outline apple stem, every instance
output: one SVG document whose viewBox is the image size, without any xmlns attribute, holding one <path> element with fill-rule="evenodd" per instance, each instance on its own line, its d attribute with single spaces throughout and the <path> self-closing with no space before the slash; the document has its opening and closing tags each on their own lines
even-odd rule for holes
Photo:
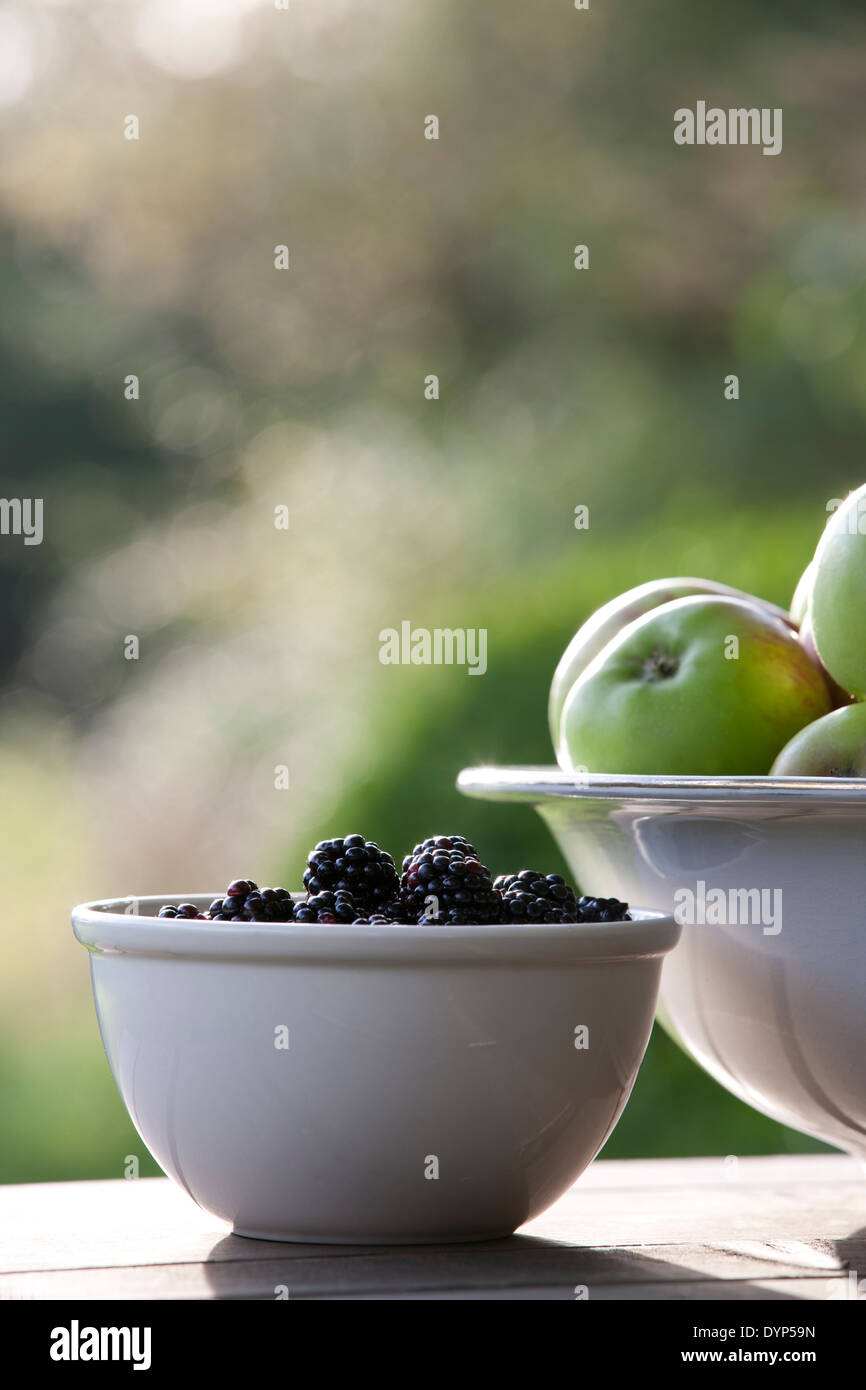
<svg viewBox="0 0 866 1390">
<path fill-rule="evenodd" d="M 671 677 L 677 672 L 679 665 L 679 659 L 656 648 L 651 656 L 644 661 L 642 671 L 644 681 L 654 682 Z"/>
</svg>

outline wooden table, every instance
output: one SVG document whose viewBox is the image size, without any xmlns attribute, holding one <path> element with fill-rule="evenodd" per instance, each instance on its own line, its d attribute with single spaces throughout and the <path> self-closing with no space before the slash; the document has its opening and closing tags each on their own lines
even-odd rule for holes
<svg viewBox="0 0 866 1390">
<path fill-rule="evenodd" d="M 573 1300 L 840 1299 L 866 1296 L 866 1174 L 854 1160 L 839 1155 L 722 1159 L 599 1161 L 547 1212 L 507 1240 L 459 1246 L 417 1247 L 338 1247 L 261 1242 L 234 1236 L 163 1178 L 0 1187 L 0 1299 L 380 1299 Z"/>
</svg>

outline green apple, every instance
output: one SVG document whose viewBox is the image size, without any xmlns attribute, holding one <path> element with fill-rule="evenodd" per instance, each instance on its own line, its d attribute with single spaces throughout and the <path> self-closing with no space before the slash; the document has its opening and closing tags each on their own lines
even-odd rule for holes
<svg viewBox="0 0 866 1390">
<path fill-rule="evenodd" d="M 792 598 L 790 609 L 790 618 L 794 625 L 799 628 L 805 619 L 808 610 L 814 576 L 815 565 L 813 560 L 808 565 L 799 579 Z"/>
<path fill-rule="evenodd" d="M 824 676 L 786 620 L 751 602 L 720 596 L 695 596 L 672 600 L 625 626 L 582 672 L 567 697 L 562 718 L 563 747 L 571 770 L 632 774 L 706 775 L 766 774 L 778 752 L 799 729 L 830 711 L 831 702 Z"/>
<path fill-rule="evenodd" d="M 571 640 L 557 666 L 550 689 L 548 712 L 551 736 L 556 755 L 563 767 L 568 766 L 560 754 L 562 712 L 568 695 L 575 682 L 588 665 L 619 631 L 634 620 L 660 606 L 678 598 L 700 595 L 726 596 L 750 601 L 789 621 L 788 616 L 782 609 L 722 583 L 693 577 L 676 577 L 650 581 L 626 591 L 597 610 L 580 628 Z"/>
<path fill-rule="evenodd" d="M 815 776 L 857 778 L 866 777 L 866 703 L 854 703 L 836 710 L 801 729 L 785 746 L 778 755 L 771 769 L 773 776 Z"/>
<path fill-rule="evenodd" d="M 848 693 L 859 698 L 866 696 L 866 484 L 849 495 L 829 520 L 816 550 L 814 575 L 810 605 L 815 643 L 821 660 L 832 678 Z"/>
<path fill-rule="evenodd" d="M 808 606 L 799 628 L 799 639 L 801 643 L 823 672 L 830 693 L 831 703 L 834 708 L 850 704 L 851 696 L 834 681 L 820 660 L 814 638 L 811 610 Z"/>
<path fill-rule="evenodd" d="M 828 685 L 833 706 L 838 708 L 851 702 L 851 696 L 834 681 L 820 659 L 814 637 L 811 609 L 811 599 L 815 573 L 815 563 L 814 558 L 805 569 L 798 582 L 792 598 L 790 610 L 790 621 L 798 628 L 800 641 L 812 657 L 821 667 Z"/>
</svg>

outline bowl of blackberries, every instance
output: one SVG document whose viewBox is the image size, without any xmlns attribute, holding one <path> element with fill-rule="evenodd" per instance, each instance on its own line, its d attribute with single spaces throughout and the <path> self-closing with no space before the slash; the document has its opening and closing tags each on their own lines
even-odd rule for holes
<svg viewBox="0 0 866 1390">
<path fill-rule="evenodd" d="M 462 835 L 436 835 L 418 843 L 398 865 L 375 841 L 355 833 L 322 841 L 308 855 L 302 890 L 262 886 L 248 875 L 230 879 L 224 892 L 135 896 L 83 904 L 72 911 L 75 936 L 88 949 L 96 1008 L 109 1066 L 134 1124 L 156 1161 L 198 1204 L 242 1235 L 270 1240 L 368 1244 L 474 1241 L 505 1237 L 546 1208 L 576 1180 L 610 1136 L 631 1092 L 651 1031 L 663 960 L 681 934 L 673 916 L 578 891 L 559 874 L 527 868 L 495 877 L 473 845 Z"/>
</svg>

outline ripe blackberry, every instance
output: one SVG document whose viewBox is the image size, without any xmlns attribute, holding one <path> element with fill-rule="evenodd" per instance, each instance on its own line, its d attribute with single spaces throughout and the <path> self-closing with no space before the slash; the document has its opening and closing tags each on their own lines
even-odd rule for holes
<svg viewBox="0 0 866 1390">
<path fill-rule="evenodd" d="M 615 898 L 600 898 L 584 895 L 578 901 L 578 920 L 582 922 L 616 922 L 632 920 L 627 904 Z"/>
<path fill-rule="evenodd" d="M 224 921 L 286 922 L 293 920 L 294 904 L 289 892 L 282 888 L 259 888 L 253 880 L 238 879 L 229 884 L 224 898 L 217 898 L 211 903 L 208 913 L 211 920 Z"/>
<path fill-rule="evenodd" d="M 517 874 L 497 876 L 493 887 L 503 895 L 503 921 L 520 920 L 551 921 L 577 921 L 577 901 L 575 892 L 559 874 L 546 874 L 526 868 Z M 549 915 L 551 910 L 560 915 Z"/>
<path fill-rule="evenodd" d="M 381 909 L 381 914 L 385 916 L 392 924 L 413 925 L 417 922 L 418 912 L 411 906 L 401 896 Z"/>
<path fill-rule="evenodd" d="M 499 921 L 504 924 L 515 923 L 526 923 L 545 924 L 579 920 L 576 908 L 571 910 L 555 906 L 549 899 L 542 896 L 534 896 L 528 893 L 517 891 L 502 895 L 500 900 L 501 908 Z"/>
<path fill-rule="evenodd" d="M 178 905 L 166 905 L 161 908 L 158 914 L 158 918 L 169 919 L 196 920 L 205 920 L 205 916 L 193 904 L 185 903 Z"/>
<path fill-rule="evenodd" d="M 429 916 L 423 913 L 418 920 L 418 925 L 434 925 L 438 926 L 449 925 L 471 925 L 476 923 L 476 918 L 467 916 L 459 910 L 454 908 L 441 912 L 439 916 Z"/>
<path fill-rule="evenodd" d="M 300 923 L 352 923 L 362 918 L 362 911 L 353 896 L 346 891 L 342 890 L 335 893 L 323 891 L 308 897 L 307 900 L 295 906 L 294 913 L 294 921 Z"/>
<path fill-rule="evenodd" d="M 236 879 L 229 884 L 224 898 L 215 898 L 208 909 L 211 920 L 252 920 L 245 915 L 245 905 L 247 897 L 258 890 L 257 884 L 252 879 Z"/>
<path fill-rule="evenodd" d="M 412 852 L 405 857 L 402 864 L 402 872 L 406 873 L 412 860 L 426 853 L 431 853 L 437 850 L 449 851 L 454 850 L 460 850 L 466 859 L 481 860 L 474 846 L 464 837 L 457 835 L 430 837 L 415 846 Z"/>
<path fill-rule="evenodd" d="M 417 922 L 417 914 L 413 913 L 403 900 L 399 898 L 381 907 L 375 912 L 365 911 L 355 919 L 355 923 L 360 925 L 372 923 L 382 925 L 392 925 L 396 924 L 413 925 Z"/>
<path fill-rule="evenodd" d="M 358 834 L 353 834 L 346 837 L 319 842 L 309 854 L 303 879 L 304 885 L 310 897 L 326 892 L 336 893 L 345 892 L 350 894 L 363 914 L 377 911 L 397 897 L 399 882 L 393 858 L 375 843 Z"/>
<path fill-rule="evenodd" d="M 461 836 L 438 836 L 422 842 L 404 861 L 401 882 L 401 896 L 415 920 L 436 921 L 442 922 L 453 912 L 460 914 L 466 922 L 483 924 L 497 921 L 500 913 L 500 895 L 494 890 L 490 871 L 481 863 L 473 846 Z"/>
<path fill-rule="evenodd" d="M 383 925 L 415 925 L 418 921 L 418 912 L 402 899 L 398 898 L 383 907 L 377 912 L 369 914 L 357 919 L 355 925 L 363 925 L 369 923 Z"/>
</svg>

